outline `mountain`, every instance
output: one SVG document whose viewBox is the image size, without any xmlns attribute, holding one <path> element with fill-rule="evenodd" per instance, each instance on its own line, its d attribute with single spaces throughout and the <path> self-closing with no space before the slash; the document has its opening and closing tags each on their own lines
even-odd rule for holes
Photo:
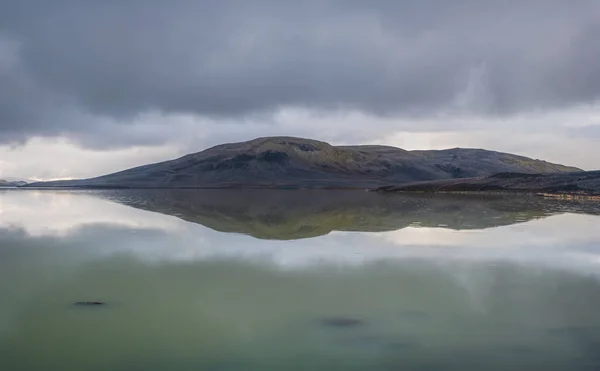
<svg viewBox="0 0 600 371">
<path fill-rule="evenodd" d="M 315 237 L 337 231 L 379 232 L 396 230 L 411 226 L 474 230 L 514 224 L 566 212 L 600 215 L 600 204 L 580 202 L 573 200 L 547 200 L 540 197 L 492 195 L 412 194 L 385 194 L 352 190 L 342 190 L 334 192 L 315 190 L 299 192 L 284 190 L 262 190 L 256 189 L 236 190 L 156 189 L 137 190 L 106 190 L 96 191 L 98 196 L 132 207 L 174 216 L 222 232 L 246 234 L 260 239 L 289 240 Z"/>
<path fill-rule="evenodd" d="M 23 181 L 12 181 L 4 179 L 0 179 L 0 187 L 18 187 L 23 186 L 28 184 L 27 182 Z"/>
<path fill-rule="evenodd" d="M 410 151 L 388 146 L 333 146 L 321 141 L 289 137 L 267 137 L 245 142 L 219 145 L 198 153 L 192 154 L 173 160 L 139 167 L 91 179 L 45 182 L 29 184 L 34 187 L 162 188 L 366 188 L 417 181 L 486 176 L 501 172 L 522 172 L 527 173 L 580 171 L 579 169 L 515 155 L 479 149 L 456 149 L 424 151 Z"/>
<path fill-rule="evenodd" d="M 563 194 L 576 195 L 600 196 L 600 171 L 583 171 L 568 173 L 531 174 L 523 173 L 501 173 L 486 177 L 461 179 L 451 179 L 411 183 L 402 185 L 381 187 L 375 190 L 383 192 L 470 192 L 495 191 L 547 193 L 557 195 Z"/>
</svg>

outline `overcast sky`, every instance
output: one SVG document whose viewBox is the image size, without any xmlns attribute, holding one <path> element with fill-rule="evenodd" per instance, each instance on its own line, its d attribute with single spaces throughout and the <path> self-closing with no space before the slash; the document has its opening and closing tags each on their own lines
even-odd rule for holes
<svg viewBox="0 0 600 371">
<path fill-rule="evenodd" d="M 590 169 L 600 169 L 600 1 L 594 0 L 413 0 L 314 0 L 292 1 L 268 0 L 0 0 L 0 176 L 43 179 L 93 176 L 198 151 L 219 143 L 252 139 L 259 136 L 292 135 L 324 140 L 336 144 L 381 143 L 411 149 L 475 147 L 511 152 Z"/>
</svg>

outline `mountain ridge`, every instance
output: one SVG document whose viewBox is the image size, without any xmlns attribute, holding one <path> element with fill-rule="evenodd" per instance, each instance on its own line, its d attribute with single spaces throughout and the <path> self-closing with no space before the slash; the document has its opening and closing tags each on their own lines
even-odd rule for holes
<svg viewBox="0 0 600 371">
<path fill-rule="evenodd" d="M 487 177 L 454 179 L 448 179 L 419 182 L 376 188 L 375 191 L 383 192 L 412 193 L 410 192 L 446 193 L 459 192 L 463 193 L 470 192 L 499 192 L 534 193 L 557 196 L 564 195 L 579 196 L 588 196 L 600 200 L 600 171 L 581 171 L 583 172 L 565 173 L 532 174 L 511 172 L 499 173 Z"/>
<path fill-rule="evenodd" d="M 0 179 L 0 187 L 19 187 L 27 185 L 28 183 L 24 181 L 14 181 L 6 179 Z"/>
<path fill-rule="evenodd" d="M 33 183 L 27 186 L 35 187 L 134 188 L 369 188 L 420 181 L 487 176 L 503 172 L 537 173 L 544 172 L 567 172 L 582 171 L 577 168 L 532 159 L 522 156 L 480 149 L 460 149 L 408 151 L 400 148 L 374 145 L 336 146 L 321 141 L 294 137 L 263 137 L 244 142 L 222 144 L 172 160 L 144 165 L 93 178 Z"/>
</svg>

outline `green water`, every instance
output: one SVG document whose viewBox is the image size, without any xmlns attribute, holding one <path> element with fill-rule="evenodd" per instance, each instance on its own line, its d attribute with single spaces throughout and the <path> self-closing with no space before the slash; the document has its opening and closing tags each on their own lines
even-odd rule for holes
<svg viewBox="0 0 600 371">
<path fill-rule="evenodd" d="M 384 198 L 374 195 L 345 194 L 338 205 L 315 194 L 249 192 L 238 197 L 252 201 L 231 204 L 232 193 L 209 193 L 192 197 L 191 193 L 8 191 L 0 194 L 0 370 L 565 370 L 600 370 L 600 222 L 595 205 L 545 203 L 530 199 Z M 277 205 L 309 197 L 294 208 L 268 205 L 275 198 Z M 100 301 L 105 305 L 75 306 L 80 301 Z M 314 232 L 328 222 L 327 232 Z M 174 206 L 187 199 L 187 208 Z"/>
</svg>

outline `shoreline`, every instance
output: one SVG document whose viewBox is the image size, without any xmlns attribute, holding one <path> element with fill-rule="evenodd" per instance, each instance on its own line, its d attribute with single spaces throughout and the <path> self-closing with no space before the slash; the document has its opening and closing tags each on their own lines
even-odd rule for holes
<svg viewBox="0 0 600 371">
<path fill-rule="evenodd" d="M 573 200 L 589 200 L 600 201 L 600 194 L 596 193 L 574 192 L 543 192 L 535 190 L 461 190 L 388 190 L 374 189 L 369 191 L 385 194 L 452 194 L 475 195 L 518 195 L 533 196 L 545 198 Z"/>
<path fill-rule="evenodd" d="M 383 194 L 453 194 L 476 195 L 522 195 L 556 199 L 577 200 L 587 200 L 600 201 L 600 193 L 587 192 L 583 191 L 555 191 L 523 190 L 514 189 L 462 190 L 411 189 L 412 187 L 405 189 L 400 185 L 397 190 L 394 186 L 388 186 L 372 188 L 356 187 L 306 187 L 284 186 L 273 186 L 269 187 L 261 186 L 229 187 L 132 187 L 122 186 L 118 187 L 112 186 L 61 187 L 60 186 L 48 187 L 25 187 L 0 187 L 0 190 L 36 190 L 41 191 L 64 190 L 68 191 L 113 190 L 202 190 L 278 190 L 301 191 L 360 191 L 373 192 Z"/>
</svg>

